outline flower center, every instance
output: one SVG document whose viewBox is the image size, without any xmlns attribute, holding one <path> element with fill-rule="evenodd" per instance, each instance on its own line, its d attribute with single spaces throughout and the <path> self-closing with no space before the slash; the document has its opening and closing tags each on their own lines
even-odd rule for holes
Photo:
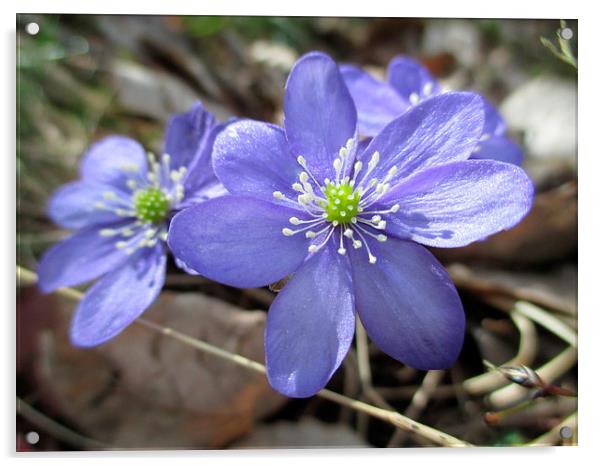
<svg viewBox="0 0 602 466">
<path fill-rule="evenodd" d="M 304 212 L 304 218 L 290 217 L 288 223 L 299 228 L 294 229 L 287 227 L 282 228 L 282 235 L 289 236 L 303 234 L 309 241 L 308 251 L 313 254 L 326 245 L 334 235 L 338 236 L 338 254 L 345 255 L 347 251 L 346 244 L 351 245 L 354 249 L 365 248 L 370 263 L 376 263 L 376 257 L 372 254 L 368 238 L 381 242 L 387 241 L 387 236 L 383 233 L 387 223 L 382 216 L 398 212 L 400 208 L 399 203 L 387 206 L 381 204 L 380 199 L 391 189 L 390 181 L 398 169 L 393 165 L 381 179 L 371 176 L 381 157 L 377 151 L 373 153 L 364 171 L 363 162 L 358 160 L 354 162 L 354 140 L 349 139 L 333 163 L 335 174 L 334 181 L 327 178 L 321 182 L 312 174 L 303 155 L 297 156 L 297 162 L 304 169 L 298 176 L 298 181 L 292 184 L 292 189 L 299 193 L 295 201 L 279 191 L 273 192 L 273 197 Z"/>
<path fill-rule="evenodd" d="M 326 220 L 330 222 L 337 222 L 340 224 L 347 224 L 358 214 L 359 208 L 360 196 L 359 192 L 354 192 L 354 187 L 348 182 L 343 182 L 338 187 L 335 183 L 331 182 L 325 186 L 324 193 L 326 197 L 325 201 L 319 202 L 327 215 Z"/>
<path fill-rule="evenodd" d="M 156 187 L 151 187 L 144 190 L 140 190 L 135 193 L 133 201 L 136 217 L 141 221 L 145 223 L 158 223 L 165 220 L 170 209 L 170 201 L 166 194 L 160 189 Z"/>
</svg>

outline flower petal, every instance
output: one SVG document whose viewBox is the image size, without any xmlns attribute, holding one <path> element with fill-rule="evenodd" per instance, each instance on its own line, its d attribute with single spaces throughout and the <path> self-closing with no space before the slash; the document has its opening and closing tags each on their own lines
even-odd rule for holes
<svg viewBox="0 0 602 466">
<path fill-rule="evenodd" d="M 83 179 L 87 181 L 109 184 L 127 190 L 126 183 L 129 178 L 146 178 L 147 164 L 146 154 L 142 146 L 134 140 L 123 136 L 108 136 L 92 145 L 88 150 L 81 161 L 80 172 Z"/>
<path fill-rule="evenodd" d="M 504 134 L 506 130 L 506 124 L 500 113 L 498 111 L 492 104 L 485 99 L 483 99 L 484 109 L 484 117 L 483 136 L 500 136 Z"/>
<path fill-rule="evenodd" d="M 408 365 L 421 370 L 440 369 L 447 368 L 455 362 L 463 344 L 465 320 L 462 304 L 451 280 L 445 270 L 428 250 L 414 243 L 390 238 L 384 243 L 371 244 L 372 252 L 377 258 L 376 264 L 370 264 L 363 248 L 351 251 L 351 261 L 357 311 L 369 336 L 379 348 L 392 357 Z"/>
<path fill-rule="evenodd" d="M 65 228 L 77 229 L 92 225 L 96 225 L 124 220 L 114 212 L 104 209 L 98 208 L 98 203 L 108 206 L 113 205 L 112 201 L 106 198 L 106 193 L 114 193 L 120 204 L 126 204 L 130 202 L 130 197 L 122 191 L 111 185 L 82 181 L 76 181 L 62 186 L 53 195 L 49 202 L 48 213 L 51 219 L 57 224 Z M 123 205 L 115 206 L 122 209 Z"/>
<path fill-rule="evenodd" d="M 402 207 L 397 213 L 388 215 L 386 231 L 401 238 L 410 238 L 415 241 L 426 245 L 438 247 L 457 247 L 465 245 L 516 225 L 530 210 L 533 197 L 533 184 L 525 172 L 517 166 L 490 160 L 470 160 L 442 165 L 421 172 L 412 177 L 382 198 L 383 204 L 398 203 Z"/>
<path fill-rule="evenodd" d="M 296 199 L 297 193 L 291 188 L 302 169 L 288 150 L 288 145 L 284 131 L 277 126 L 261 122 L 249 120 L 242 120 L 228 126 L 217 138 L 214 147 L 213 162 L 215 171 L 219 179 L 232 194 L 245 195 L 271 202 L 276 201 L 273 195 L 274 191 L 280 191 L 289 198 Z"/>
<path fill-rule="evenodd" d="M 78 232 L 53 246 L 43 256 L 38 266 L 39 284 L 42 291 L 47 293 L 59 288 L 81 284 L 93 279 L 115 268 L 129 258 L 123 249 L 116 248 L 116 238 L 101 236 L 99 227 L 89 227 Z"/>
<path fill-rule="evenodd" d="M 388 81 L 395 90 L 409 103 L 414 105 L 423 100 L 441 93 L 441 89 L 437 81 L 423 65 L 407 57 L 399 56 L 391 60 L 388 67 Z M 413 93 L 417 97 L 412 97 Z"/>
<path fill-rule="evenodd" d="M 77 308 L 70 329 L 70 339 L 75 346 L 84 347 L 91 347 L 106 342 L 120 333 L 151 305 L 162 289 L 165 279 L 165 269 L 166 261 L 165 246 L 161 243 L 152 248 L 143 248 L 117 270 L 103 277 L 89 289 Z"/>
<path fill-rule="evenodd" d="M 331 244 L 308 259 L 278 295 L 268 311 L 265 339 L 267 373 L 270 384 L 279 392 L 290 397 L 308 397 L 313 395 L 325 386 L 346 355 L 353 338 L 355 318 L 351 276 L 348 258 L 337 253 L 335 248 Z"/>
<path fill-rule="evenodd" d="M 291 216 L 300 215 L 298 211 L 257 199 L 239 196 L 225 196 L 210 200 L 180 212 L 172 220 L 168 236 L 168 243 L 174 255 L 188 267 L 209 278 L 229 285 L 243 288 L 264 286 L 274 282 L 293 272 L 302 262 L 307 254 L 308 241 L 302 233 L 291 236 L 284 236 L 281 229 L 291 226 L 288 220 Z"/>
<path fill-rule="evenodd" d="M 188 166 L 188 170 L 183 181 L 185 190 L 185 197 L 182 204 L 190 205 L 192 199 L 199 201 L 212 198 L 223 193 L 225 189 L 222 184 L 217 178 L 214 171 L 212 161 L 212 154 L 216 138 L 231 122 L 226 122 L 217 124 L 209 131 L 197 153 Z"/>
<path fill-rule="evenodd" d="M 489 159 L 509 163 L 520 166 L 523 158 L 523 153 L 520 146 L 505 136 L 493 136 L 480 142 L 475 150 L 471 155 L 471 159 Z"/>
<path fill-rule="evenodd" d="M 165 137 L 164 152 L 171 156 L 171 165 L 175 170 L 182 166 L 188 167 L 197 154 L 204 146 L 213 128 L 216 124 L 214 116 L 204 108 L 201 102 L 196 102 L 189 111 L 171 116 L 168 122 Z M 210 167 L 209 160 L 206 166 Z"/>
<path fill-rule="evenodd" d="M 326 177 L 332 178 L 333 171 L 332 164 L 339 151 L 350 138 L 357 139 L 357 114 L 352 98 L 334 61 L 324 53 L 313 52 L 305 55 L 297 61 L 290 72 L 286 86 L 284 105 L 285 127 L 291 153 L 295 158 L 301 154 L 306 160 L 311 171 L 316 178 L 321 181 Z"/>
<path fill-rule="evenodd" d="M 402 99 L 398 93 L 387 83 L 379 81 L 358 67 L 351 65 L 341 65 L 339 69 L 354 101 L 357 110 L 359 131 L 362 136 L 374 136 L 396 117 L 400 115 L 410 107 L 407 101 Z"/>
<path fill-rule="evenodd" d="M 394 186 L 398 181 L 416 172 L 433 166 L 458 160 L 467 160 L 474 149 L 481 135 L 483 124 L 482 98 L 475 93 L 447 93 L 428 99 L 409 110 L 389 124 L 373 139 L 368 147 L 359 157 L 366 165 L 374 152 L 379 151 L 381 160 L 372 173 L 371 177 L 382 179 L 393 166 L 397 166 L 397 173 L 391 177 L 390 183 Z"/>
</svg>

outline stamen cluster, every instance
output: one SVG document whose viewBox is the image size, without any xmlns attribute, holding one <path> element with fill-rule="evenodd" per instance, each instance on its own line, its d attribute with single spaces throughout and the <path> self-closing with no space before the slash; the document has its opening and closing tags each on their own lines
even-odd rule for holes
<svg viewBox="0 0 602 466">
<path fill-rule="evenodd" d="M 117 249 L 125 249 L 126 253 L 131 254 L 138 249 L 144 247 L 153 247 L 159 240 L 166 241 L 167 235 L 167 226 L 165 222 L 170 212 L 184 198 L 184 188 L 182 180 L 187 170 L 184 166 L 176 170 L 171 169 L 171 158 L 168 153 L 163 155 L 160 164 L 152 153 L 147 153 L 149 168 L 147 174 L 142 173 L 138 167 L 129 165 L 121 167 L 121 171 L 129 176 L 126 183 L 130 191 L 130 197 L 126 200 L 113 191 L 108 191 L 103 194 L 104 199 L 109 202 L 100 202 L 95 205 L 96 209 L 108 210 L 122 217 L 131 217 L 133 222 L 122 228 L 107 228 L 100 230 L 100 236 L 120 236 L 124 239 L 115 243 Z"/>
<path fill-rule="evenodd" d="M 301 233 L 311 241 L 307 251 L 314 253 L 323 248 L 334 234 L 339 236 L 339 254 L 346 255 L 346 243 L 356 249 L 365 247 L 370 264 L 376 263 L 376 257 L 372 254 L 366 237 L 371 237 L 380 242 L 387 241 L 387 236 L 382 232 L 387 227 L 383 215 L 399 211 L 400 206 L 395 204 L 385 209 L 370 210 L 371 206 L 379 201 L 390 188 L 389 180 L 397 171 L 396 166 L 390 169 L 384 179 L 369 178 L 379 161 L 381 155 L 377 152 L 373 153 L 366 170 L 362 172 L 363 166 L 362 161 L 352 161 L 354 145 L 353 139 L 349 139 L 344 147 L 339 150 L 339 156 L 334 160 L 335 180 L 325 178 L 321 184 L 309 169 L 303 156 L 297 156 L 297 163 L 303 168 L 292 188 L 299 193 L 296 199 L 289 199 L 279 191 L 273 193 L 275 198 L 289 203 L 308 214 L 305 218 L 291 217 L 288 223 L 301 228 L 293 229 L 286 227 L 281 230 L 286 237 Z M 352 171 L 352 175 L 344 174 Z"/>
</svg>

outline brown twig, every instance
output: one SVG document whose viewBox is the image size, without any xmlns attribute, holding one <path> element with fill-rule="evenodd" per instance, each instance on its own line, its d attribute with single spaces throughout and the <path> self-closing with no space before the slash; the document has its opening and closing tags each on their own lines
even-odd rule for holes
<svg viewBox="0 0 602 466">
<path fill-rule="evenodd" d="M 518 312 L 511 312 L 510 316 L 516 327 L 520 336 L 520 340 L 519 347 L 515 356 L 511 359 L 503 364 L 511 366 L 524 364 L 529 366 L 535 358 L 537 346 L 537 335 L 535 327 L 531 320 Z M 504 376 L 497 372 L 490 371 L 471 378 L 464 381 L 462 385 L 466 392 L 471 395 L 482 395 L 504 386 L 508 382 Z"/>
</svg>

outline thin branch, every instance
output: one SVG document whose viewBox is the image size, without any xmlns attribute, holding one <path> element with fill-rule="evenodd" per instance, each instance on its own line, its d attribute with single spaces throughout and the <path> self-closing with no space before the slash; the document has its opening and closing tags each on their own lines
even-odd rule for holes
<svg viewBox="0 0 602 466">
<path fill-rule="evenodd" d="M 535 370 L 545 382 L 550 383 L 557 379 L 573 367 L 577 359 L 577 349 L 569 346 L 563 351 L 545 364 Z M 500 409 L 518 402 L 526 397 L 531 391 L 517 384 L 512 383 L 492 393 L 488 396 L 488 401 L 494 409 Z"/>
<path fill-rule="evenodd" d="M 517 311 L 511 311 L 510 316 L 516 327 L 520 336 L 519 347 L 515 356 L 512 359 L 500 365 L 518 366 L 522 364 L 529 365 L 533 362 L 536 354 L 537 344 L 537 335 L 535 327 L 531 320 Z M 462 387 L 471 395 L 483 395 L 508 384 L 507 380 L 503 375 L 498 372 L 490 371 L 463 381 Z"/>
<path fill-rule="evenodd" d="M 454 447 L 469 447 L 471 444 L 429 426 L 417 422 L 394 411 L 377 407 L 345 396 L 327 389 L 323 389 L 316 394 L 321 398 L 326 399 L 389 423 L 396 427 L 412 432 L 438 445 Z M 266 373 L 266 366 L 238 354 L 232 353 L 198 339 L 193 338 L 169 327 L 165 327 L 145 319 L 139 318 L 133 322 L 179 341 L 198 350 L 262 374 Z M 37 275 L 30 270 L 17 266 L 17 279 L 19 284 L 33 284 L 37 282 Z M 80 300 L 83 296 L 82 292 L 69 288 L 60 288 L 55 293 L 71 299 Z"/>
</svg>

